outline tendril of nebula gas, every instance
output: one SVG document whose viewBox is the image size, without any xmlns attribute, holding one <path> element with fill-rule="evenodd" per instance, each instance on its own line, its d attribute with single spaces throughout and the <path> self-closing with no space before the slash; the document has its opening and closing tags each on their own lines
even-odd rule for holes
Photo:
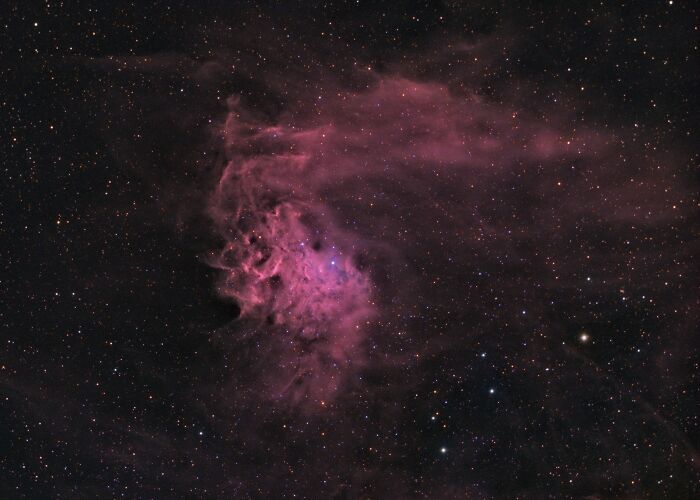
<svg viewBox="0 0 700 500">
<path fill-rule="evenodd" d="M 50 5 L 35 10 L 17 6 L 0 49 L 10 92 L 0 100 L 11 130 L 0 218 L 0 235 L 9 235 L 2 259 L 0 322 L 8 333 L 0 346 L 0 498 L 87 498 L 581 499 L 696 498 L 700 495 L 698 311 L 697 44 L 696 7 L 671 2 L 612 5 L 470 2 L 373 2 L 327 3 L 219 2 L 164 6 L 92 7 L 83 14 Z"/>
</svg>

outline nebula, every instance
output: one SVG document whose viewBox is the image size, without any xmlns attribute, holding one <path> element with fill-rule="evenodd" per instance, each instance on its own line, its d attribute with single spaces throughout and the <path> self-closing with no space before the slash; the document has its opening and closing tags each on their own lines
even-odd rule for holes
<svg viewBox="0 0 700 500">
<path fill-rule="evenodd" d="M 543 118 L 515 103 L 489 101 L 472 91 L 456 91 L 436 81 L 421 81 L 396 74 L 371 73 L 363 89 L 326 88 L 324 95 L 307 95 L 274 116 L 264 115 L 237 97 L 229 98 L 227 118 L 218 131 L 227 157 L 209 201 L 209 213 L 225 243 L 208 261 L 221 271 L 218 293 L 240 306 L 242 321 L 248 321 L 273 367 L 259 370 L 260 392 L 268 398 L 308 410 L 322 407 L 358 383 L 367 366 L 403 364 L 427 346 L 418 342 L 426 326 L 423 314 L 405 314 L 422 308 L 437 311 L 443 303 L 458 304 L 465 315 L 480 316 L 484 305 L 453 279 L 493 265 L 514 266 L 514 283 L 525 272 L 541 273 L 542 288 L 567 286 L 545 266 L 566 267 L 567 256 L 518 270 L 519 253 L 535 239 L 544 250 L 556 245 L 564 224 L 596 217 L 600 227 L 629 218 L 641 194 L 619 186 L 621 175 L 613 169 L 616 136 L 578 126 L 567 130 L 567 115 L 551 113 Z M 446 333 L 450 342 L 469 342 L 477 327 Z M 590 190 L 590 177 L 603 176 L 606 186 Z M 381 353 L 380 345 L 407 343 L 397 351 Z"/>
</svg>

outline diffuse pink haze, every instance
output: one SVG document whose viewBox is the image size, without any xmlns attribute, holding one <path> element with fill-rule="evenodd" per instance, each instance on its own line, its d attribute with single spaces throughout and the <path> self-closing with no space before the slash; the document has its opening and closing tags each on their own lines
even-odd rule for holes
<svg viewBox="0 0 700 500">
<path fill-rule="evenodd" d="M 600 175 L 599 163 L 610 148 L 610 139 L 587 130 L 559 130 L 554 119 L 537 120 L 509 104 L 490 102 L 471 94 L 456 95 L 443 85 L 395 76 L 377 76 L 364 92 L 338 91 L 306 96 L 310 108 L 282 113 L 272 121 L 259 117 L 236 97 L 229 100 L 229 113 L 222 131 L 228 159 L 211 200 L 210 212 L 227 243 L 210 263 L 223 271 L 218 291 L 240 304 L 242 317 L 257 325 L 270 363 L 260 376 L 266 397 L 312 409 L 331 400 L 369 361 L 373 336 L 394 336 L 408 325 L 387 322 L 391 307 L 405 310 L 416 306 L 406 291 L 417 273 L 407 263 L 416 259 L 449 260 L 448 266 L 463 270 L 470 266 L 470 255 L 490 246 L 509 256 L 520 235 L 549 237 L 566 214 L 581 211 L 594 199 L 599 210 L 610 200 L 621 199 L 613 183 L 594 193 L 567 180 L 568 196 L 552 196 L 527 219 L 513 216 L 504 226 L 481 213 L 477 207 L 495 198 L 488 192 L 497 176 L 522 179 L 523 186 L 547 195 L 559 189 L 555 176 L 570 172 L 574 162 L 583 162 L 588 176 Z M 389 261 L 380 280 L 372 264 L 380 254 Z M 430 296 L 429 282 L 411 286 L 412 294 Z M 464 301 L 463 292 L 442 290 L 456 301 Z M 499 193 L 503 205 L 510 203 L 508 190 Z M 420 332 L 407 332 L 415 338 Z"/>
</svg>

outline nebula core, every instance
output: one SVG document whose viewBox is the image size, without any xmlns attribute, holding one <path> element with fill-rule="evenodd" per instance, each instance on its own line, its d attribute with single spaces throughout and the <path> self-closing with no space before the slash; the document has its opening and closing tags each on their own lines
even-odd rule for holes
<svg viewBox="0 0 700 500">
<path fill-rule="evenodd" d="M 219 290 L 223 296 L 232 298 L 240 304 L 242 317 L 252 319 L 272 330 L 273 342 L 281 344 L 279 365 L 286 373 L 290 368 L 293 375 L 287 382 L 270 381 L 270 395 L 317 405 L 332 397 L 349 371 L 363 364 L 363 339 L 370 320 L 375 313 L 370 278 L 359 268 L 356 256 L 359 249 L 348 232 L 335 221 L 330 209 L 313 191 L 312 181 L 306 188 L 303 180 L 312 178 L 328 168 L 313 146 L 326 135 L 320 130 L 299 130 L 278 125 L 269 126 L 252 120 L 236 99 L 231 99 L 229 115 L 223 130 L 228 161 L 212 199 L 211 214 L 227 244 L 211 263 L 225 272 Z"/>
</svg>

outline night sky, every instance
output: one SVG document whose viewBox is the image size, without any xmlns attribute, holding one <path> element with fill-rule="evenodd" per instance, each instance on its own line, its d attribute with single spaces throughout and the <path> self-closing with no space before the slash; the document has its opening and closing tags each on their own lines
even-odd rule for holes
<svg viewBox="0 0 700 500">
<path fill-rule="evenodd" d="M 4 2 L 0 9 L 0 122 L 3 171 L 0 210 L 0 498 L 6 498 L 635 499 L 700 498 L 699 230 L 698 10 L 687 1 L 587 2 L 408 1 L 290 2 L 61 2 Z"/>
</svg>

